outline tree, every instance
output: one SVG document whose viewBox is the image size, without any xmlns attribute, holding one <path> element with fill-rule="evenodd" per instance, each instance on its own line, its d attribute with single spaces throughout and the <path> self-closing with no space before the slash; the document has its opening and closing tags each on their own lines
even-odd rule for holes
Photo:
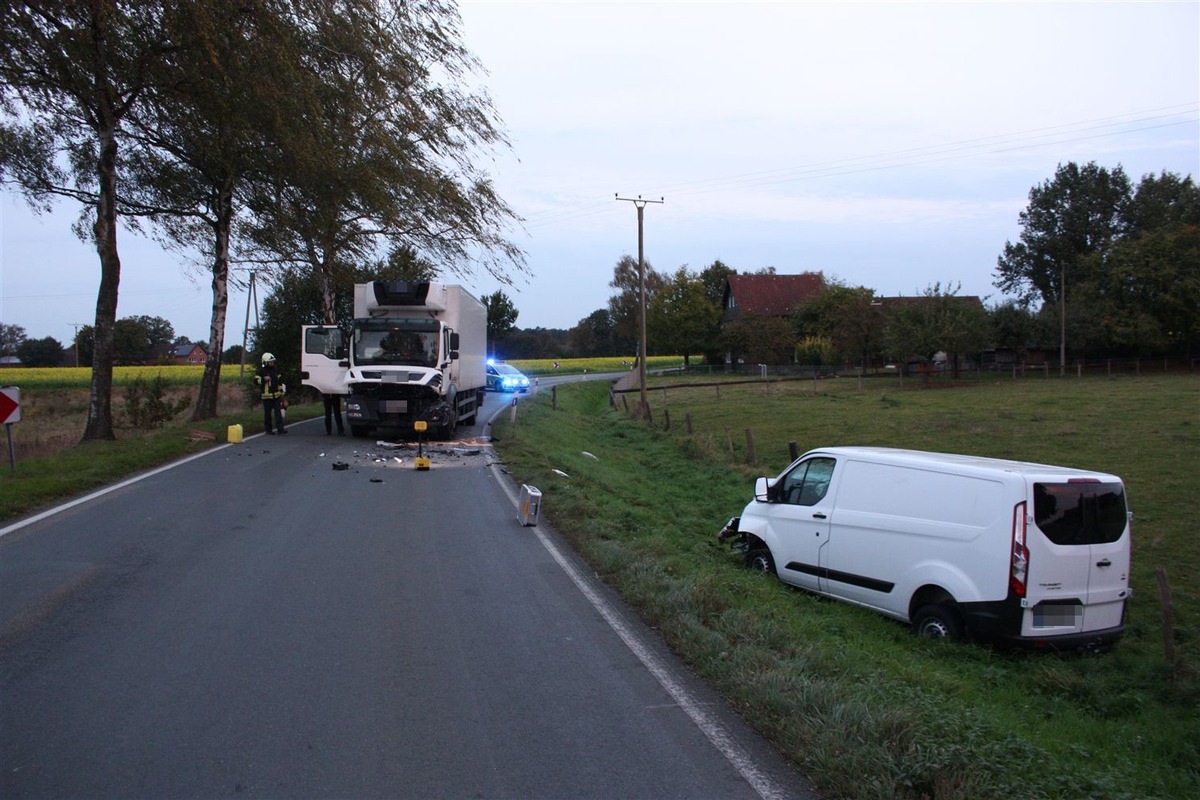
<svg viewBox="0 0 1200 800">
<path fill-rule="evenodd" d="M 1030 347 L 1041 342 L 1042 327 L 1037 317 L 1030 309 L 1028 304 L 1013 299 L 998 305 L 989 311 L 993 336 L 993 343 L 997 348 L 1011 350 L 1019 361 L 1023 361 Z M 1052 336 L 1044 341 L 1054 340 Z"/>
<path fill-rule="evenodd" d="M 711 265 L 700 272 L 698 278 L 704 288 L 709 300 L 721 310 L 724 300 L 724 293 L 729 276 L 738 274 L 736 270 L 724 264 L 721 260 L 717 259 Z"/>
<path fill-rule="evenodd" d="M 487 338 L 492 347 L 492 353 L 496 352 L 496 344 L 507 335 L 515 329 L 515 322 L 519 313 L 511 301 L 503 291 L 497 291 L 481 299 L 487 311 Z"/>
<path fill-rule="evenodd" d="M 228 365 L 241 364 L 243 359 L 244 347 L 240 344 L 235 344 L 228 347 L 222 355 L 222 359 L 223 363 Z"/>
<path fill-rule="evenodd" d="M 739 363 L 754 364 L 783 364 L 791 362 L 795 350 L 796 340 L 790 321 L 782 317 L 742 314 L 724 325 L 721 332 L 719 343 L 723 351 L 731 354 L 735 365 Z"/>
<path fill-rule="evenodd" d="M 616 347 L 616 327 L 611 312 L 605 307 L 593 312 L 587 317 L 579 321 L 569 332 L 569 347 L 576 357 L 595 357 L 620 355 L 621 351 Z"/>
<path fill-rule="evenodd" d="M 454 4 L 441 0 L 416 4 L 392 0 L 338 0 L 297 5 L 297 25 L 307 38 L 301 51 L 302 67 L 313 75 L 313 113 L 297 126 L 295 143 L 279 155 L 295 161 L 287 180 L 265 188 L 252 199 L 254 239 L 261 248 L 289 263 L 308 265 L 325 294 L 327 317 L 333 291 L 352 264 L 363 262 L 386 244 L 411 246 L 424 257 L 454 272 L 479 263 L 491 274 L 508 282 L 508 269 L 524 270 L 524 253 L 504 237 L 508 227 L 518 220 L 477 165 L 482 151 L 508 143 L 498 127 L 489 98 L 466 90 L 479 65 L 460 42 L 460 21 Z"/>
<path fill-rule="evenodd" d="M 940 351 L 945 352 L 957 376 L 958 356 L 979 353 L 991 340 L 990 325 L 986 311 L 976 299 L 957 296 L 959 286 L 942 288 L 939 282 L 928 288 L 921 297 L 904 299 L 888 311 L 884 334 L 884 339 L 891 354 L 903 361 L 913 356 L 931 360 Z"/>
<path fill-rule="evenodd" d="M 5 357 L 12 357 L 17 355 L 17 351 L 20 346 L 26 339 L 26 332 L 23 327 L 15 324 L 0 323 L 0 356 Z"/>
<path fill-rule="evenodd" d="M 4 120 L 0 135 L 0 178 L 18 183 L 33 207 L 45 210 L 54 197 L 64 196 L 80 202 L 90 225 L 82 218 L 75 231 L 95 243 L 101 272 L 97 298 L 91 386 L 84 440 L 115 439 L 111 404 L 114 331 L 120 274 L 117 234 L 119 208 L 119 150 L 124 120 L 159 74 L 158 69 L 168 46 L 161 27 L 161 3 L 114 0 L 108 3 L 57 2 L 7 4 L 0 29 L 0 110 Z"/>
<path fill-rule="evenodd" d="M 865 287 L 850 287 L 837 280 L 829 280 L 822 291 L 797 310 L 794 317 L 795 331 L 798 338 L 815 337 L 828 341 L 834 352 L 835 359 L 864 366 L 874 357 L 881 353 L 884 322 L 881 302 L 876 299 L 874 291 Z"/>
<path fill-rule="evenodd" d="M 1123 212 L 1123 235 L 1105 252 L 1092 256 L 1092 279 L 1082 286 L 1081 298 L 1095 308 L 1111 351 L 1139 354 L 1174 352 L 1189 357 L 1200 342 L 1200 325 L 1196 311 L 1200 304 L 1200 190 L 1191 179 L 1164 172 L 1160 176 L 1144 175 Z"/>
<path fill-rule="evenodd" d="M 55 367 L 62 364 L 64 353 L 62 344 L 52 337 L 46 337 L 38 340 L 28 339 L 24 340 L 17 348 L 16 354 L 23 366 L 34 367 Z"/>
<path fill-rule="evenodd" d="M 615 264 L 613 278 L 608 285 L 617 291 L 609 300 L 609 310 L 615 325 L 616 337 L 616 344 L 621 351 L 632 352 L 637 350 L 640 337 L 640 282 L 638 259 L 626 254 Z M 655 271 L 647 260 L 645 264 L 645 279 L 646 303 L 648 308 L 657 291 L 665 284 L 666 280 L 662 274 Z"/>
<path fill-rule="evenodd" d="M 297 36 L 282 5 L 269 1 L 237 6 L 235 12 L 222 0 L 172 5 L 163 19 L 174 46 L 164 65 L 163 78 L 129 114 L 128 127 L 137 156 L 129 160 L 135 191 L 124 201 L 141 213 L 153 215 L 159 237 L 170 247 L 199 251 L 211 278 L 212 302 L 205 369 L 192 419 L 201 420 L 216 416 L 235 220 L 249 181 L 277 182 L 281 176 L 268 173 L 266 167 L 284 164 L 286 160 L 262 158 L 262 154 L 279 152 L 294 120 L 308 118 L 305 100 L 312 94 L 301 89 L 308 75 L 298 69 Z"/>
<path fill-rule="evenodd" d="M 1094 260 L 1089 257 L 1106 251 L 1122 231 L 1124 213 L 1130 197 L 1130 183 L 1120 165 L 1110 172 L 1092 162 L 1082 168 L 1073 163 L 1059 166 L 1053 179 L 1030 190 L 1029 205 L 1019 216 L 1022 232 L 1018 244 L 1007 243 L 998 261 L 995 285 L 1003 291 L 1028 300 L 1038 296 L 1043 302 L 1057 305 L 1060 312 L 1060 371 L 1066 368 L 1066 320 L 1067 286 L 1093 279 Z"/>
<path fill-rule="evenodd" d="M 683 354 L 686 365 L 690 363 L 690 355 L 703 353 L 715 358 L 719 350 L 717 343 L 720 332 L 721 316 L 720 305 L 713 303 L 705 285 L 685 267 L 680 267 L 672 278 L 656 291 L 647 308 L 647 339 L 656 354 Z"/>
</svg>

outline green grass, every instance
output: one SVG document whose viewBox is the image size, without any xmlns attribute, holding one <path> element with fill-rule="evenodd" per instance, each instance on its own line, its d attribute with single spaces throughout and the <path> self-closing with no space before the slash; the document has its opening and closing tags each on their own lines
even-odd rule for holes
<svg viewBox="0 0 1200 800">
<path fill-rule="evenodd" d="M 498 449 L 516 478 L 543 490 L 543 513 L 699 673 L 716 687 L 832 798 L 1179 798 L 1200 796 L 1200 678 L 1200 608 L 1192 490 L 1200 467 L 1200 378 L 1183 377 L 947 382 L 932 390 L 917 382 L 841 380 L 766 384 L 672 389 L 651 389 L 655 426 L 647 426 L 609 408 L 607 386 L 559 386 L 555 412 L 546 392 L 522 404 L 515 425 L 503 414 L 495 428 Z M 1064 658 L 918 640 L 904 627 L 870 612 L 788 589 L 773 578 L 744 571 L 733 554 L 715 544 L 715 532 L 748 500 L 753 474 L 773 474 L 787 464 L 792 440 L 800 450 L 828 444 L 874 444 L 1008 457 L 1111 471 L 1125 478 L 1134 515 L 1134 584 L 1126 635 L 1114 651 L 1103 656 Z M 1166 663 L 1154 568 L 1166 568 L 1174 593 L 1176 662 Z M 746 465 L 746 427 L 753 430 L 759 464 Z M 692 418 L 693 434 L 684 431 L 686 414 Z M 668 408 L 673 429 L 662 430 Z"/>
</svg>

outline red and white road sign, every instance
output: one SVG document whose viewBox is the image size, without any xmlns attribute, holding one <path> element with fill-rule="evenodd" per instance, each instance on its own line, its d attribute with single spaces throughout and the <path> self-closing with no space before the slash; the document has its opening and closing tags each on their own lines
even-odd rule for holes
<svg viewBox="0 0 1200 800">
<path fill-rule="evenodd" d="M 19 422 L 21 418 L 20 407 L 20 399 L 19 388 L 15 387 L 5 387 L 0 389 L 0 424 L 6 424 Z"/>
</svg>

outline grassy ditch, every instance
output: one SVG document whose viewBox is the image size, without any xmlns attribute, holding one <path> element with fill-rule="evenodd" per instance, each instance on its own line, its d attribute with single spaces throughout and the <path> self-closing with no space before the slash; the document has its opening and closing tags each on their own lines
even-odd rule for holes
<svg viewBox="0 0 1200 800">
<path fill-rule="evenodd" d="M 705 679 L 714 685 L 832 798 L 1180 798 L 1200 796 L 1200 592 L 1200 552 L 1194 541 L 1193 485 L 1200 463 L 1200 379 L 1185 377 L 985 381 L 938 390 L 845 380 L 714 387 L 653 389 L 654 425 L 638 422 L 611 408 L 606 385 L 559 386 L 554 411 L 546 390 L 521 404 L 515 424 L 502 414 L 494 429 L 498 449 L 516 478 L 543 490 L 542 512 Z M 1134 587 L 1125 639 L 1106 656 L 1064 658 L 918 640 L 904 627 L 870 612 L 789 589 L 773 578 L 744 571 L 733 554 L 715 544 L 716 531 L 749 497 L 752 475 L 777 473 L 789 460 L 788 442 L 801 449 L 827 444 L 874 444 L 1008 457 L 1111 471 L 1126 479 L 1134 518 Z M 1175 595 L 1174 661 L 1167 663 L 1154 568 L 1165 567 Z M 745 464 L 752 437 L 758 464 Z"/>
</svg>

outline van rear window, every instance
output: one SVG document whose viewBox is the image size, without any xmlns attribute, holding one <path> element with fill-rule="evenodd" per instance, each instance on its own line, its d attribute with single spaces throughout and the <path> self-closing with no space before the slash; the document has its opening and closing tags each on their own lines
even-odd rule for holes
<svg viewBox="0 0 1200 800">
<path fill-rule="evenodd" d="M 1124 488 L 1120 483 L 1035 483 L 1034 488 L 1034 512 L 1036 526 L 1056 545 L 1087 545 L 1116 542 L 1125 530 L 1127 518 Z"/>
</svg>

